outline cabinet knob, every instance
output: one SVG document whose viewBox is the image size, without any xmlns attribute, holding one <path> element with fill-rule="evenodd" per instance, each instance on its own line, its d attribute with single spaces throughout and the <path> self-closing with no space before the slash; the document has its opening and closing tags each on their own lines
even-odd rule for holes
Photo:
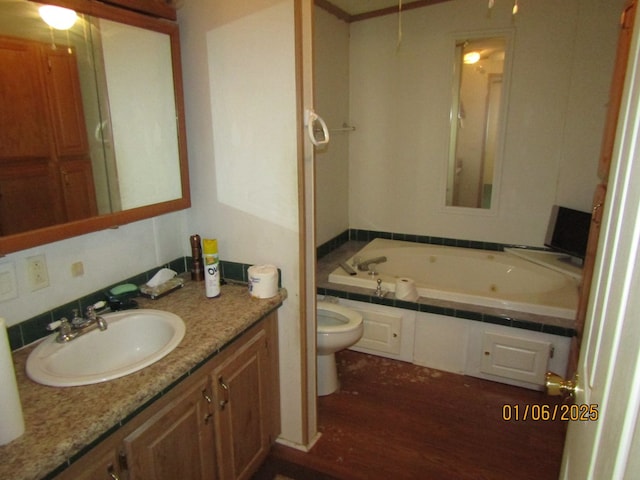
<svg viewBox="0 0 640 480">
<path fill-rule="evenodd" d="M 109 476 L 112 480 L 120 480 L 119 476 L 115 473 L 113 465 L 109 465 L 107 469 L 107 472 Z"/>
<path fill-rule="evenodd" d="M 206 389 L 203 389 L 202 391 L 202 395 L 205 400 L 210 404 L 212 403 L 212 401 L 211 397 L 207 394 Z"/>
<path fill-rule="evenodd" d="M 213 414 L 211 413 L 209 413 L 205 415 L 204 419 L 204 423 L 207 424 L 209 423 L 209 421 L 213 416 Z"/>
</svg>

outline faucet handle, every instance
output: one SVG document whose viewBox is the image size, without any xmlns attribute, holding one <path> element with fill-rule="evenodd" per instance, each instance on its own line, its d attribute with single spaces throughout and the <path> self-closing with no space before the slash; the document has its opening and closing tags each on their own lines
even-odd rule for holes
<svg viewBox="0 0 640 480">
<path fill-rule="evenodd" d="M 78 331 L 73 329 L 71 324 L 66 317 L 63 317 L 58 320 L 51 323 L 46 328 L 51 331 L 58 329 L 58 334 L 56 340 L 59 343 L 65 343 L 73 339 L 78 335 Z"/>
<path fill-rule="evenodd" d="M 107 306 L 107 302 L 103 300 L 99 301 L 86 307 L 86 315 L 89 319 L 96 315 L 96 311 L 100 311 L 106 308 Z"/>
<path fill-rule="evenodd" d="M 69 327 L 69 322 L 67 318 L 65 317 L 61 317 L 60 319 L 52 322 L 47 325 L 46 328 L 49 331 L 53 331 L 57 329 L 61 329 L 61 330 L 66 328 Z"/>
</svg>

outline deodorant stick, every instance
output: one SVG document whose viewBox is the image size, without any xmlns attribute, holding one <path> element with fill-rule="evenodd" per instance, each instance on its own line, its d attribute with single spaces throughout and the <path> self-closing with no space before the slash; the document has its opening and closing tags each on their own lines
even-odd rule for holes
<svg viewBox="0 0 640 480">
<path fill-rule="evenodd" d="M 220 295 L 220 280 L 218 252 L 217 243 L 217 239 L 202 239 L 205 280 L 205 293 L 208 298 L 213 298 Z"/>
</svg>

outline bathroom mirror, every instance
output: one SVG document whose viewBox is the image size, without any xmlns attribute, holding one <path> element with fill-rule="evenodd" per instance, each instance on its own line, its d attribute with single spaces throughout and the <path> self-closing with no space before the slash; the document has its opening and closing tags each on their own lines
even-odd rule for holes
<svg viewBox="0 0 640 480">
<path fill-rule="evenodd" d="M 62 30 L 48 26 L 39 15 L 40 4 L 24 0 L 0 0 L 0 108 L 3 112 L 0 130 L 0 255 L 46 243 L 190 207 L 178 32 L 178 25 L 95 2 L 73 1 L 72 5 L 79 16 L 72 27 Z M 57 6 L 65 3 L 55 0 Z"/>
<path fill-rule="evenodd" d="M 447 173 L 446 206 L 489 209 L 492 207 L 496 181 L 502 150 L 506 97 L 506 57 L 508 41 L 506 35 L 475 38 L 456 38 L 455 43 L 455 51 L 453 69 L 450 142 Z"/>
</svg>

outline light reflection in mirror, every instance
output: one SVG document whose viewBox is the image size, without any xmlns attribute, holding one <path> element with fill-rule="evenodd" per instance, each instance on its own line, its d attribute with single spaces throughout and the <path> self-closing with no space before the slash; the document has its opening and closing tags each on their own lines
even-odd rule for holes
<svg viewBox="0 0 640 480">
<path fill-rule="evenodd" d="M 453 97 L 451 115 L 451 131 L 447 174 L 446 206 L 490 209 L 495 188 L 496 175 L 500 158 L 505 89 L 504 85 L 507 38 L 502 36 L 461 40 L 456 42 L 454 68 Z"/>
</svg>

